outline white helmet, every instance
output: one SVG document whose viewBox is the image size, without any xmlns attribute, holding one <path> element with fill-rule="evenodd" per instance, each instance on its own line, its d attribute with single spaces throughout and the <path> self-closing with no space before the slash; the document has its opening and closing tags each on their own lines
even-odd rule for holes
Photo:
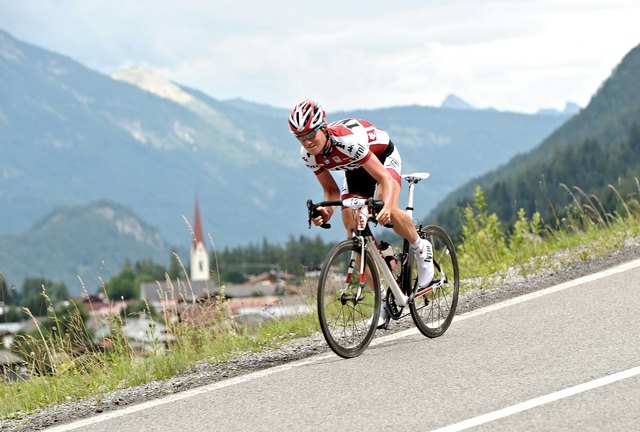
<svg viewBox="0 0 640 432">
<path fill-rule="evenodd" d="M 297 135 L 300 135 L 308 133 L 317 129 L 323 124 L 326 115 L 321 106 L 311 99 L 308 99 L 299 103 L 293 108 L 289 117 L 289 125 L 292 132 Z"/>
</svg>

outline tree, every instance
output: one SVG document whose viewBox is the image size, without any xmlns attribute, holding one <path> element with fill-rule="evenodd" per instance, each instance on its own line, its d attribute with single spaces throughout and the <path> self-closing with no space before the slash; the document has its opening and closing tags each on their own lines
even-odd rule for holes
<svg viewBox="0 0 640 432">
<path fill-rule="evenodd" d="M 136 275 L 130 263 L 127 263 L 122 271 L 118 274 L 111 277 L 109 281 L 105 284 L 105 288 L 108 298 L 113 299 L 125 299 L 123 300 L 135 299 L 139 297 L 139 286 L 136 285 Z"/>
<path fill-rule="evenodd" d="M 174 249 L 172 249 L 170 257 L 170 264 L 169 268 L 168 273 L 169 278 L 173 280 L 177 279 L 184 275 L 182 267 L 177 257 L 177 251 Z"/>
<path fill-rule="evenodd" d="M 6 306 L 13 305 L 20 305 L 20 296 L 18 292 L 15 287 L 5 280 L 2 273 L 0 271 L 0 303 Z"/>
<path fill-rule="evenodd" d="M 67 286 L 63 283 L 57 282 L 53 282 L 49 280 L 31 277 L 25 279 L 22 288 L 22 307 L 29 309 L 34 316 L 46 316 L 49 305 L 55 305 L 59 302 L 68 299 L 69 296 Z"/>
<path fill-rule="evenodd" d="M 14 322 L 22 320 L 24 316 L 20 308 L 18 307 L 19 303 L 19 295 L 15 287 L 10 285 L 3 277 L 2 273 L 0 273 L 0 319 L 4 322 Z"/>
</svg>

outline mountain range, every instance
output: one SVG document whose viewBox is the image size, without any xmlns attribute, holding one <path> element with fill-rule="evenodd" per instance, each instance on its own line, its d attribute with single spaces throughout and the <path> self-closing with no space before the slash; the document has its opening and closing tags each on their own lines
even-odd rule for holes
<svg viewBox="0 0 640 432">
<path fill-rule="evenodd" d="M 198 90 L 170 81 L 151 70 L 137 67 L 104 75 L 66 57 L 22 42 L 0 30 L 0 209 L 0 249 L 8 249 L 37 230 L 43 220 L 63 209 L 84 209 L 105 202 L 130 212 L 162 237 L 167 258 L 170 245 L 189 245 L 191 234 L 184 219 L 192 220 L 195 199 L 199 201 L 205 232 L 217 248 L 262 241 L 280 242 L 307 233 L 306 198 L 321 199 L 321 191 L 313 175 L 298 158 L 298 143 L 289 133 L 286 121 L 289 110 L 240 100 L 219 100 Z M 465 182 L 509 161 L 513 156 L 529 151 L 572 117 L 573 113 L 527 114 L 473 108 L 457 97 L 458 106 L 407 106 L 328 113 L 328 121 L 349 117 L 366 118 L 389 132 L 402 153 L 404 172 L 429 171 L 433 176 L 417 188 L 417 214 L 426 215 L 436 204 Z M 36 262 L 40 255 L 34 252 L 21 257 L 37 273 L 49 273 L 50 264 Z M 121 247 L 118 251 L 120 258 L 141 259 L 140 253 Z M 83 248 L 68 245 L 57 252 L 75 260 L 74 252 Z M 336 229 L 322 235 L 336 240 L 344 235 Z M 10 279 L 13 270 L 4 260 L 0 268 Z M 69 242 L 89 241 L 80 235 Z M 78 279 L 73 274 L 64 280 Z M 108 242 L 92 239 L 97 244 Z"/>
</svg>

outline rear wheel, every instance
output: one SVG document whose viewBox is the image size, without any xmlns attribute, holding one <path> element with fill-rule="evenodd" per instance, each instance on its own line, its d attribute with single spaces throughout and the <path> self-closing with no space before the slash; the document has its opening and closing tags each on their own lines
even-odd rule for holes
<svg viewBox="0 0 640 432">
<path fill-rule="evenodd" d="M 433 338 L 440 336 L 445 332 L 451 323 L 456 311 L 459 292 L 459 272 L 457 258 L 453 243 L 445 231 L 440 226 L 430 225 L 419 231 L 420 237 L 429 240 L 433 247 L 434 275 L 432 283 L 426 288 L 418 290 L 417 269 L 414 261 L 409 266 L 412 270 L 413 289 L 415 294 L 414 300 L 409 305 L 410 310 L 414 323 L 421 332 L 428 337 Z M 409 260 L 414 260 L 413 254 L 409 254 Z"/>
<path fill-rule="evenodd" d="M 325 339 L 333 351 L 341 357 L 348 358 L 357 356 L 363 352 L 374 337 L 380 312 L 380 290 L 364 285 L 361 281 L 359 268 L 360 264 L 360 242 L 355 238 L 340 242 L 330 251 L 323 266 L 318 284 L 318 296 L 317 301 L 319 321 Z M 370 255 L 366 254 L 366 266 L 370 271 L 374 288 L 380 286 L 379 275 Z"/>
</svg>

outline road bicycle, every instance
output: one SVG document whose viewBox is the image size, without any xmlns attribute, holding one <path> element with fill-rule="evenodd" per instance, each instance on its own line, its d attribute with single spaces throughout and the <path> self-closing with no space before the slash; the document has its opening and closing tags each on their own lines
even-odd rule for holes
<svg viewBox="0 0 640 432">
<path fill-rule="evenodd" d="M 326 342 L 337 355 L 346 358 L 358 356 L 366 349 L 376 333 L 381 307 L 382 291 L 386 292 L 386 306 L 389 317 L 397 320 L 410 314 L 421 333 L 430 338 L 438 337 L 445 333 L 452 321 L 457 306 L 459 290 L 459 272 L 456 252 L 452 241 L 444 229 L 436 225 L 416 226 L 419 236 L 429 240 L 433 247 L 434 278 L 427 287 L 419 289 L 415 259 L 409 243 L 405 238 L 401 253 L 395 254 L 387 242 L 376 240 L 370 226 L 376 223 L 375 216 L 382 208 L 384 202 L 370 198 L 348 198 L 343 200 L 317 202 L 307 201 L 310 228 L 312 218 L 318 215 L 317 207 L 337 206 L 353 209 L 356 223 L 352 237 L 337 244 L 330 250 L 323 264 L 318 278 L 317 291 L 317 308 L 320 325 Z M 409 183 L 406 212 L 413 217 L 414 189 L 417 183 L 429 177 L 429 173 L 413 173 L 401 177 Z M 330 228 L 330 224 L 323 224 L 322 228 Z M 405 307 L 409 308 L 409 313 L 404 312 Z M 380 275 L 384 281 L 382 285 Z"/>
</svg>

